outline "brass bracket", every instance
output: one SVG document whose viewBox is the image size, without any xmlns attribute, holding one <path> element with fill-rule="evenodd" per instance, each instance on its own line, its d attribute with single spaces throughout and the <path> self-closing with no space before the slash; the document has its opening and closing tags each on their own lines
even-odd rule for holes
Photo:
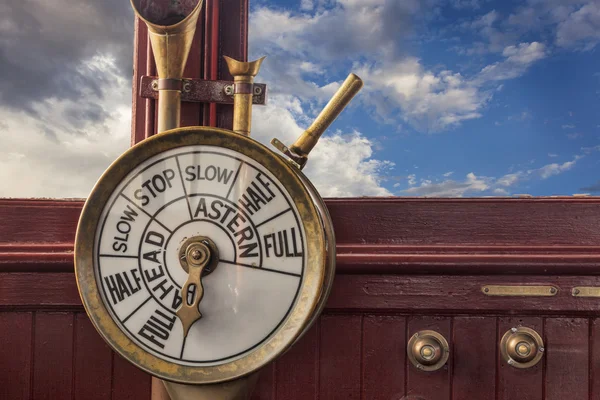
<svg viewBox="0 0 600 400">
<path fill-rule="evenodd" d="M 558 289 L 554 286 L 532 286 L 518 285 L 514 286 L 500 285 L 486 285 L 481 288 L 481 291 L 488 296 L 536 296 L 547 297 L 554 296 L 558 293 Z"/>
<path fill-rule="evenodd" d="M 233 104 L 233 91 L 226 89 L 234 86 L 234 81 L 192 79 L 184 78 L 182 81 L 181 101 L 190 102 L 212 103 L 225 104 Z M 158 77 L 145 75 L 141 77 L 140 86 L 140 96 L 144 98 L 158 99 Z M 260 83 L 254 83 L 252 101 L 253 105 L 265 105 L 267 101 L 267 85 Z"/>
</svg>

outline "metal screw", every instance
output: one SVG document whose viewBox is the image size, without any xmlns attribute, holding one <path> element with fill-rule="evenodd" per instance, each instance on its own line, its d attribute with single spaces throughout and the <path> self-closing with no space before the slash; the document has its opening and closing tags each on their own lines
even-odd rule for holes
<svg viewBox="0 0 600 400">
<path fill-rule="evenodd" d="M 513 327 L 512 329 L 511 327 L 511 332 L 516 333 L 517 332 L 517 328 Z"/>
<path fill-rule="evenodd" d="M 156 91 L 157 89 L 158 91 L 158 82 L 157 80 L 153 80 L 151 84 L 152 89 Z"/>
<path fill-rule="evenodd" d="M 515 362 L 511 359 L 509 359 L 508 362 L 509 365 L 513 365 L 514 363 Z"/>
<path fill-rule="evenodd" d="M 416 364 L 416 368 L 419 369 L 423 369 L 423 366 L 420 364 Z"/>
<path fill-rule="evenodd" d="M 574 295 L 576 295 L 580 294 L 580 290 L 578 289 L 574 289 L 573 292 Z"/>
<path fill-rule="evenodd" d="M 489 292 L 489 288 L 486 287 L 484 290 L 485 293 L 488 293 Z"/>
<path fill-rule="evenodd" d="M 187 93 L 189 93 L 191 90 L 191 83 L 189 81 L 185 81 L 183 85 L 183 91 Z"/>
<path fill-rule="evenodd" d="M 557 292 L 556 288 L 552 287 L 550 290 L 550 292 L 551 294 L 555 294 Z"/>
<path fill-rule="evenodd" d="M 545 351 L 544 347 L 540 347 L 539 350 L 540 352 L 544 352 Z"/>
<path fill-rule="evenodd" d="M 192 250 L 191 256 L 193 259 L 198 260 L 202 258 L 202 253 L 198 250 L 194 250 L 193 252 Z"/>
<path fill-rule="evenodd" d="M 234 94 L 234 89 L 233 85 L 226 85 L 224 88 L 225 94 L 230 96 Z"/>
<path fill-rule="evenodd" d="M 262 93 L 262 88 L 259 86 L 254 86 L 254 95 L 261 95 Z"/>
</svg>

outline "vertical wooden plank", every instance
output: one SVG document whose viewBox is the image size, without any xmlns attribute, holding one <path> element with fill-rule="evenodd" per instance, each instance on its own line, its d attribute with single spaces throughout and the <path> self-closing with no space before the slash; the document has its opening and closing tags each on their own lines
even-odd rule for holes
<svg viewBox="0 0 600 400">
<path fill-rule="evenodd" d="M 144 372 L 127 361 L 117 354 L 113 352 L 112 400 L 146 400 L 150 399 L 151 393 L 151 375 Z"/>
<path fill-rule="evenodd" d="M 32 313 L 24 313 L 2 312 L 0 318 L 0 399 L 9 399 L 13 400 L 26 399 L 30 398 L 32 354 Z"/>
<path fill-rule="evenodd" d="M 219 43 L 218 72 L 219 79 L 226 80 L 233 80 L 224 61 L 222 56 L 226 55 L 241 61 L 247 61 L 248 37 L 248 4 L 249 0 L 213 0 L 222 4 L 218 13 L 220 30 Z M 217 106 L 217 124 L 219 128 L 232 129 L 233 123 L 233 106 L 221 104 Z"/>
<path fill-rule="evenodd" d="M 414 399 L 423 398 L 430 400 L 441 400 L 450 399 L 450 385 L 451 367 L 453 355 L 451 350 L 450 356 L 445 366 L 436 371 L 422 371 L 415 368 L 407 358 L 407 399 Z M 414 334 L 422 330 L 433 330 L 444 336 L 452 348 L 451 336 L 451 319 L 447 317 L 420 316 L 408 318 L 408 330 L 407 341 Z"/>
<path fill-rule="evenodd" d="M 590 397 L 588 398 L 595 400 L 600 398 L 600 319 L 594 318 L 589 321 L 590 325 L 590 330 L 589 349 L 590 359 L 589 366 L 590 370 L 589 377 Z"/>
<path fill-rule="evenodd" d="M 587 319 L 579 318 L 548 318 L 545 322 L 545 374 L 545 400 L 563 400 L 568 398 L 577 399 L 588 399 L 589 393 L 589 323 Z"/>
<path fill-rule="evenodd" d="M 261 369 L 257 383 L 254 390 L 252 394 L 251 400 L 274 400 L 275 372 L 275 363 L 270 363 L 270 364 Z"/>
<path fill-rule="evenodd" d="M 318 374 L 319 363 L 318 352 L 320 323 L 318 320 L 313 327 L 285 354 L 277 361 L 276 376 L 276 399 L 291 399 L 296 398 L 309 400 L 316 399 L 317 393 Z"/>
<path fill-rule="evenodd" d="M 203 60 L 203 54 L 204 20 L 203 16 L 205 12 L 205 10 L 203 6 L 196 28 L 195 34 L 193 39 L 186 66 L 183 75 L 184 78 L 202 78 Z M 202 114 L 203 107 L 200 103 L 186 102 L 182 102 L 181 107 L 181 127 L 202 125 Z"/>
<path fill-rule="evenodd" d="M 76 313 L 75 317 L 74 384 L 74 389 L 75 397 L 90 400 L 111 400 L 112 373 L 112 353 L 110 349 L 96 331 L 85 313 Z"/>
<path fill-rule="evenodd" d="M 498 361 L 497 380 L 497 400 L 539 400 L 543 398 L 543 374 L 545 359 L 542 359 L 536 366 L 526 369 L 517 369 L 507 364 L 502 358 L 500 354 L 499 345 L 496 352 Z M 504 334 L 513 327 L 523 326 L 536 330 L 544 339 L 543 322 L 542 318 L 532 317 L 504 317 L 498 319 L 498 344 Z"/>
<path fill-rule="evenodd" d="M 496 364 L 497 334 L 496 317 L 456 317 L 453 321 L 453 329 L 451 349 L 452 359 L 452 400 L 494 399 L 495 394 Z"/>
<path fill-rule="evenodd" d="M 321 319 L 320 339 L 319 388 L 319 399 L 336 400 L 360 399 L 361 361 L 361 316 L 345 315 L 323 315 Z"/>
<path fill-rule="evenodd" d="M 406 333 L 406 318 L 399 316 L 365 316 L 363 324 L 362 356 L 363 360 L 362 383 L 362 399 L 401 399 L 405 393 Z"/>
<path fill-rule="evenodd" d="M 73 377 L 73 313 L 51 313 L 37 312 L 34 318 L 34 352 L 33 383 L 33 399 L 40 400 L 70 399 L 72 395 Z"/>
</svg>

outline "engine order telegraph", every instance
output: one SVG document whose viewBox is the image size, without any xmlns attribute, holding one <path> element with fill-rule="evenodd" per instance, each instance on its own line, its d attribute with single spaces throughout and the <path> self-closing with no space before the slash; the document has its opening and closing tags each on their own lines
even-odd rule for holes
<svg viewBox="0 0 600 400">
<path fill-rule="evenodd" d="M 224 399 L 244 398 L 250 387 L 206 394 L 220 384 L 231 388 L 239 378 L 246 378 L 287 350 L 309 328 L 321 311 L 331 287 L 335 266 L 335 241 L 330 218 L 321 197 L 301 170 L 320 136 L 363 85 L 352 73 L 313 124 L 289 149 L 275 138 L 273 143 L 286 157 L 281 156 L 249 137 L 254 80 L 262 61 L 242 62 L 226 58 L 233 79 L 234 130 L 205 127 L 179 128 L 180 98 L 183 85 L 182 75 L 202 2 L 198 0 L 132 0 L 132 7 L 148 27 L 158 70 L 158 129 L 160 133 L 130 148 L 106 170 L 88 197 L 81 216 L 76 237 L 76 276 L 82 301 L 94 326 L 113 349 L 138 367 L 162 379 L 173 398 L 185 398 L 191 387 L 182 384 L 214 384 L 196 389 L 207 398 Z"/>
</svg>

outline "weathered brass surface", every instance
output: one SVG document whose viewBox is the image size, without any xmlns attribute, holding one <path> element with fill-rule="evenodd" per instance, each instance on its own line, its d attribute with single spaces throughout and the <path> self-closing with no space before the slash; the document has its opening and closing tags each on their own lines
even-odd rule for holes
<svg viewBox="0 0 600 400">
<path fill-rule="evenodd" d="M 434 371 L 440 369 L 446 364 L 449 356 L 449 346 L 447 341 L 440 333 L 430 330 L 424 330 L 416 333 L 410 338 L 407 347 L 407 352 L 409 360 L 417 369 L 425 371 Z"/>
<path fill-rule="evenodd" d="M 159 79 L 181 80 L 193 39 L 199 14 L 203 4 L 203 0 L 194 0 L 174 2 L 166 0 L 160 1 L 154 1 L 130 0 L 136 14 L 147 26 Z M 180 103 L 181 89 L 160 89 L 161 86 L 159 82 L 159 90 L 157 132 L 159 132 L 178 127 L 180 122 Z"/>
<path fill-rule="evenodd" d="M 293 161 L 302 169 L 306 163 L 310 152 L 317 143 L 319 139 L 325 131 L 344 109 L 356 94 L 359 92 L 363 85 L 362 80 L 354 74 L 350 74 L 333 97 L 317 117 L 310 127 L 306 129 L 293 145 L 287 147 L 277 139 L 274 139 L 270 142 L 280 151 L 287 156 Z"/>
<path fill-rule="evenodd" d="M 228 66 L 230 74 L 234 77 L 234 100 L 233 131 L 246 136 L 250 135 L 252 116 L 252 100 L 254 91 L 253 88 L 254 77 L 258 74 L 260 67 L 265 57 L 259 59 L 251 62 L 246 62 L 238 61 L 226 56 L 224 56 Z"/>
<path fill-rule="evenodd" d="M 523 369 L 532 367 L 538 363 L 542 357 L 544 352 L 544 345 L 541 336 L 533 329 L 525 327 L 516 327 L 506 332 L 502 338 L 500 344 L 500 349 L 503 359 L 510 365 L 516 368 Z"/>
<path fill-rule="evenodd" d="M 329 247 L 334 244 L 325 240 L 325 222 L 313 200 L 319 194 L 311 193 L 312 187 L 304 185 L 305 177 L 282 158 L 277 156 L 263 145 L 245 136 L 226 130 L 207 127 L 191 127 L 171 130 L 147 139 L 128 150 L 109 167 L 94 187 L 82 211 L 77 232 L 75 251 L 75 271 L 81 298 L 92 323 L 112 348 L 142 369 L 163 379 L 184 383 L 206 384 L 232 380 L 250 374 L 272 361 L 279 355 L 286 351 L 318 316 L 316 311 L 327 298 L 323 295 L 330 291 L 330 275 Z M 113 191 L 131 170 L 145 160 L 169 149 L 195 144 L 210 145 L 234 150 L 255 160 L 275 176 L 292 197 L 305 230 L 307 239 L 307 263 L 297 302 L 286 320 L 269 338 L 244 357 L 219 366 L 195 367 L 184 366 L 161 359 L 149 353 L 131 341 L 113 320 L 102 300 L 93 269 L 94 242 L 97 226 L 103 208 Z"/>
<path fill-rule="evenodd" d="M 481 288 L 481 290 L 486 296 L 536 296 L 547 297 L 554 296 L 558 293 L 558 289 L 553 286 L 546 286 L 516 285 L 511 286 L 503 285 L 486 285 Z"/>
<path fill-rule="evenodd" d="M 172 399 L 191 400 L 249 400 L 259 375 L 259 371 L 251 374 L 233 381 L 210 385 L 186 385 L 172 382 L 164 381 L 164 385 Z"/>
<path fill-rule="evenodd" d="M 572 290 L 572 296 L 577 297 L 600 297 L 600 287 L 574 287 Z"/>
<path fill-rule="evenodd" d="M 183 325 L 184 337 L 187 337 L 189 330 L 193 324 L 203 316 L 199 310 L 199 305 L 204 295 L 204 288 L 202 284 L 202 274 L 206 266 L 213 260 L 218 259 L 218 255 L 215 257 L 207 243 L 206 244 L 201 241 L 194 241 L 186 245 L 184 253 L 185 260 L 188 267 L 188 278 L 181 290 L 182 304 L 176 313 Z"/>
</svg>

